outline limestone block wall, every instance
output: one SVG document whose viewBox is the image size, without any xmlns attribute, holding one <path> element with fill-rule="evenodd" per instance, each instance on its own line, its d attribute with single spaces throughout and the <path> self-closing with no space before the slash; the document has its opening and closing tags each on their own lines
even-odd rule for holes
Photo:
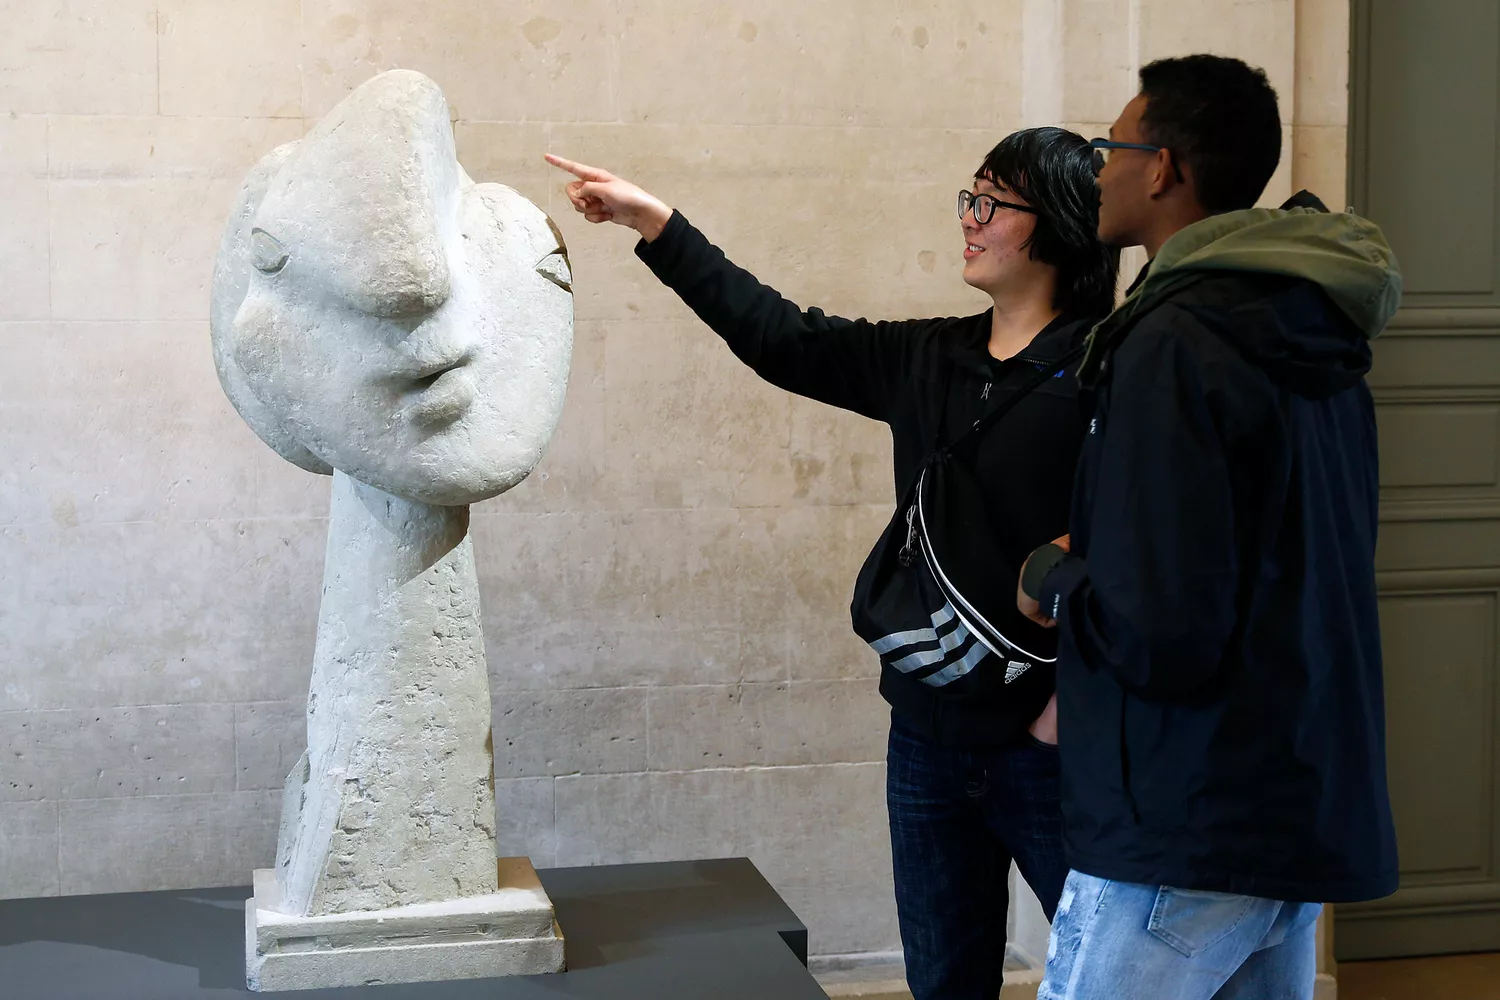
<svg viewBox="0 0 1500 1000">
<path fill-rule="evenodd" d="M 1059 121 L 1099 135 L 1134 91 L 1134 69 L 1156 56 L 1206 48 L 1265 64 L 1281 94 L 1290 143 L 1270 200 L 1308 182 L 1342 202 L 1348 5 L 1334 0 L 728 0 L 663 4 L 632 0 L 434 0 L 0 0 L 0 835 L 0 896 L 242 883 L 273 858 L 280 783 L 299 753 L 321 575 L 328 481 L 299 472 L 257 441 L 223 399 L 208 356 L 208 281 L 222 222 L 244 171 L 271 147 L 299 136 L 355 84 L 391 66 L 426 71 L 447 91 L 462 161 L 476 179 L 506 181 L 551 211 L 568 238 L 578 292 L 574 369 L 562 425 L 539 472 L 473 518 L 495 704 L 497 796 L 502 847 L 548 866 L 746 854 L 810 924 L 816 953 L 879 951 L 897 947 L 883 801 L 885 715 L 872 658 L 848 632 L 846 607 L 854 573 L 894 503 L 884 429 L 761 385 L 631 256 L 629 234 L 572 216 L 542 155 L 549 150 L 616 169 L 676 204 L 739 261 L 799 301 L 848 314 L 894 317 L 979 311 L 985 301 L 963 285 L 953 198 L 990 146 L 1012 128 Z"/>
</svg>

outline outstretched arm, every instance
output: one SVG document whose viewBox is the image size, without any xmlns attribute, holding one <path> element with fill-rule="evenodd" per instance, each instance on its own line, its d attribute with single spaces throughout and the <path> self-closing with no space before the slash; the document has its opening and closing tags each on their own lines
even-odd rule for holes
<svg viewBox="0 0 1500 1000">
<path fill-rule="evenodd" d="M 732 263 L 682 216 L 642 188 L 601 169 L 550 155 L 548 162 L 575 175 L 565 190 L 575 209 L 592 223 L 612 222 L 636 230 L 642 238 L 635 251 L 663 283 L 674 290 L 695 313 L 726 341 L 735 354 L 762 377 L 783 389 L 888 422 L 893 404 L 904 387 L 910 368 L 911 349 L 924 322 L 874 322 L 830 316 L 813 307 L 805 310 Z"/>
</svg>

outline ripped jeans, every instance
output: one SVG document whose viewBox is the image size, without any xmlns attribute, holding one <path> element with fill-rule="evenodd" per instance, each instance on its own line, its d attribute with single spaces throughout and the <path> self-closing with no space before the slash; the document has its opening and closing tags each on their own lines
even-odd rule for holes
<svg viewBox="0 0 1500 1000">
<path fill-rule="evenodd" d="M 1316 923 L 1321 904 L 1274 901 L 1257 897 L 1116 882 L 1074 871 L 1068 874 L 1054 920 L 1045 975 L 1037 1000 L 1312 1000 L 1316 966 Z"/>
</svg>

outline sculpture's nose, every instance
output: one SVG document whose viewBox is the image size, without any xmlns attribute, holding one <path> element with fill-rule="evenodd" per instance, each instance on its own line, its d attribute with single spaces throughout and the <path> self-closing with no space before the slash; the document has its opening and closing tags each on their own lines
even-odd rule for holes
<svg viewBox="0 0 1500 1000">
<path fill-rule="evenodd" d="M 382 86 L 354 93 L 337 119 L 325 119 L 304 142 L 268 192 L 257 215 L 257 225 L 277 239 L 301 273 L 311 275 L 334 296 L 366 314 L 392 319 L 417 319 L 440 308 L 452 292 L 446 243 L 456 227 L 459 178 L 446 102 L 434 83 L 418 74 L 397 71 L 382 78 Z"/>
<path fill-rule="evenodd" d="M 436 232 L 413 232 L 396 247 L 371 247 L 370 273 L 363 288 L 349 296 L 355 306 L 372 315 L 394 319 L 419 319 L 434 312 L 447 301 L 451 293 L 451 279 L 441 240 Z"/>
</svg>

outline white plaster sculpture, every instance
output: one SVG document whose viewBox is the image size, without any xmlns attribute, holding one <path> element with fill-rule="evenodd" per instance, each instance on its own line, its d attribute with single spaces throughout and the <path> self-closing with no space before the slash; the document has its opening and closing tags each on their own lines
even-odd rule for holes
<svg viewBox="0 0 1500 1000">
<path fill-rule="evenodd" d="M 496 858 L 491 711 L 467 505 L 509 490 L 536 465 L 561 413 L 572 342 L 571 276 L 560 233 L 541 210 L 509 187 L 474 183 L 457 163 L 447 105 L 435 83 L 415 72 L 392 71 L 361 85 L 302 140 L 274 150 L 251 171 L 228 221 L 214 274 L 211 324 L 215 362 L 224 391 L 246 422 L 279 454 L 306 470 L 334 476 L 323 592 L 307 714 L 308 750 L 286 782 L 276 869 L 255 872 L 255 897 L 247 902 L 247 980 L 253 990 L 295 989 L 552 972 L 563 967 L 563 945 L 549 901 L 528 860 Z"/>
</svg>

